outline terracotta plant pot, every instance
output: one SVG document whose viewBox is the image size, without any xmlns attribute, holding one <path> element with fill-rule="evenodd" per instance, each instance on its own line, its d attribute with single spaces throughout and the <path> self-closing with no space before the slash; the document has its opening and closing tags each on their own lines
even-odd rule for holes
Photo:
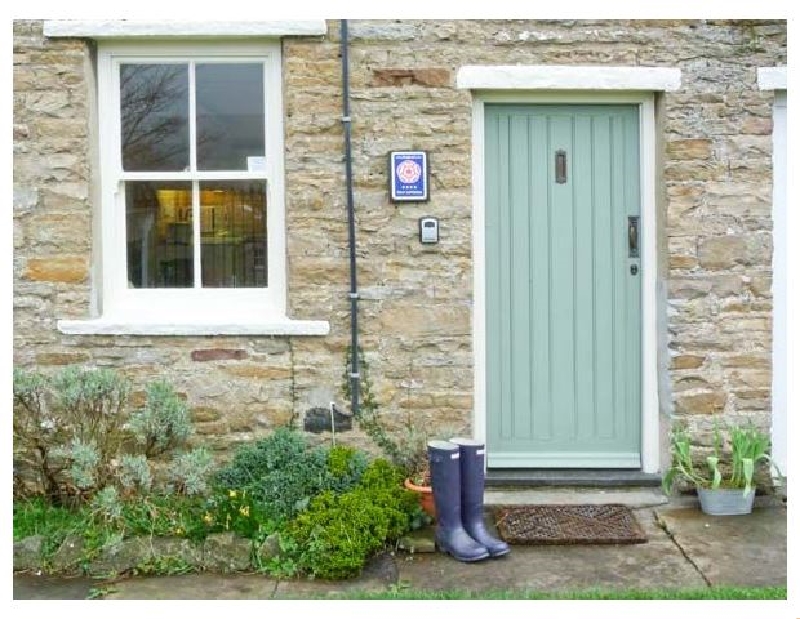
<svg viewBox="0 0 800 619">
<path fill-rule="evenodd" d="M 410 479 L 406 479 L 404 483 L 405 488 L 418 494 L 421 507 L 426 514 L 435 519 L 435 505 L 431 486 L 416 486 Z"/>
</svg>

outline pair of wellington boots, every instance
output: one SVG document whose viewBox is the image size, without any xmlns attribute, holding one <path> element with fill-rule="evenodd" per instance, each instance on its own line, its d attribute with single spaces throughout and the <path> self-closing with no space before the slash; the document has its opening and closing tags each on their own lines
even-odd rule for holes
<svg viewBox="0 0 800 619">
<path fill-rule="evenodd" d="M 484 520 L 485 450 L 484 444 L 471 439 L 454 438 L 449 441 L 429 441 L 427 447 L 431 477 L 431 483 L 436 511 L 435 541 L 437 549 L 446 553 L 463 562 L 472 562 L 506 555 L 511 551 L 506 543 L 493 537 L 486 529 Z"/>
</svg>

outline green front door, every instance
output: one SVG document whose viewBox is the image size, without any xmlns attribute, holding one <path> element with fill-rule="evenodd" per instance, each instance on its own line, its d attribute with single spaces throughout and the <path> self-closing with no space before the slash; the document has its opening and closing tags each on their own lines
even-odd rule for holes
<svg viewBox="0 0 800 619">
<path fill-rule="evenodd" d="M 639 120 L 636 105 L 485 105 L 486 235 L 486 367 L 487 463 L 489 468 L 641 468 L 641 268 L 640 261 Z"/>
</svg>

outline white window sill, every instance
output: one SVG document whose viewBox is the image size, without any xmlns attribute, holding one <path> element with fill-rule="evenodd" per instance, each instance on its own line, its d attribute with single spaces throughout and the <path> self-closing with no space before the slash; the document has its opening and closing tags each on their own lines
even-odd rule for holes
<svg viewBox="0 0 800 619">
<path fill-rule="evenodd" d="M 58 320 L 57 327 L 61 333 L 73 335 L 164 335 L 187 336 L 216 335 L 240 335 L 244 336 L 273 335 L 322 336 L 329 334 L 330 326 L 328 321 L 295 320 L 283 319 L 259 322 L 255 321 L 241 322 L 208 321 L 182 324 L 121 320 L 115 320 L 107 318 L 100 318 L 89 320 Z"/>
</svg>

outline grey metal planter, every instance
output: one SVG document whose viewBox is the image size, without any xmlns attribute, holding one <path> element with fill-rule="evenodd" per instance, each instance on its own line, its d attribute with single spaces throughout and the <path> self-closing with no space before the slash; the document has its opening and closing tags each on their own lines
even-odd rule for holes
<svg viewBox="0 0 800 619">
<path fill-rule="evenodd" d="M 753 505 L 755 493 L 754 489 L 746 493 L 741 489 L 717 489 L 713 490 L 709 489 L 698 488 L 697 490 L 702 511 L 708 515 L 719 516 L 745 515 L 751 513 Z"/>
</svg>

